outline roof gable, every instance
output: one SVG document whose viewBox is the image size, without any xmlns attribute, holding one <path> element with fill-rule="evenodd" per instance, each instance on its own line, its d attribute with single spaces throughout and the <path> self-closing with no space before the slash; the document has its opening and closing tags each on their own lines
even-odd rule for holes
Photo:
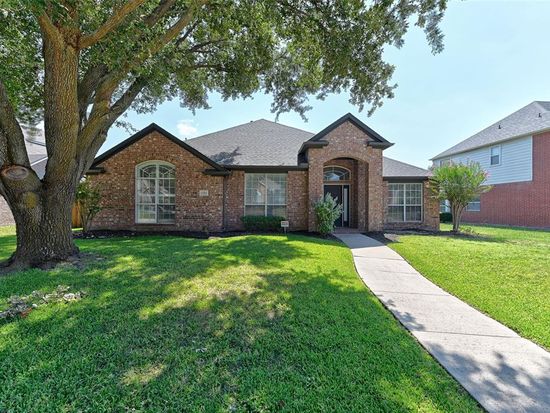
<svg viewBox="0 0 550 413">
<path fill-rule="evenodd" d="M 320 141 L 327 135 L 338 127 L 346 122 L 350 122 L 358 128 L 363 132 L 373 139 L 373 141 L 382 144 L 379 146 L 388 147 L 394 145 L 388 141 L 375 131 L 369 127 L 364 123 L 356 117 L 350 113 L 348 113 L 343 116 L 313 136 L 309 141 L 312 142 L 316 142 Z"/>
<path fill-rule="evenodd" d="M 431 159 L 438 159 L 508 140 L 525 136 L 546 130 L 550 130 L 550 102 L 546 101 L 534 101 L 477 133 L 435 156 Z"/>
<path fill-rule="evenodd" d="M 224 171 L 223 167 L 208 157 L 175 136 L 159 126 L 152 122 L 150 125 L 143 129 L 107 151 L 95 158 L 91 168 L 93 168 L 135 143 L 146 136 L 153 132 L 158 132 L 168 139 L 194 155 L 218 171 Z"/>
</svg>

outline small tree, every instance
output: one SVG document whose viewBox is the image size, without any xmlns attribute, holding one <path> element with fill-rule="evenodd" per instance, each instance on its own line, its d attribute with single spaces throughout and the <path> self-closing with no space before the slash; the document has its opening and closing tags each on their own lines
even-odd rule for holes
<svg viewBox="0 0 550 413">
<path fill-rule="evenodd" d="M 101 198 L 101 194 L 99 190 L 93 186 L 89 180 L 83 179 L 79 184 L 77 189 L 76 198 L 79 208 L 79 212 L 84 233 L 88 232 L 93 219 L 101 209 L 100 202 Z"/>
<path fill-rule="evenodd" d="M 458 233 L 462 214 L 468 203 L 491 189 L 491 186 L 483 185 L 487 177 L 487 173 L 482 169 L 478 163 L 460 164 L 452 164 L 436 167 L 433 171 L 433 175 L 431 179 L 432 187 L 435 197 L 442 201 L 447 200 L 450 205 L 452 215 L 453 231 Z"/>
<path fill-rule="evenodd" d="M 333 231 L 335 221 L 341 216 L 343 209 L 342 205 L 337 203 L 336 199 L 331 196 L 328 192 L 325 196 L 320 198 L 314 205 L 314 207 L 317 219 L 317 226 L 318 232 L 325 236 Z"/>
</svg>

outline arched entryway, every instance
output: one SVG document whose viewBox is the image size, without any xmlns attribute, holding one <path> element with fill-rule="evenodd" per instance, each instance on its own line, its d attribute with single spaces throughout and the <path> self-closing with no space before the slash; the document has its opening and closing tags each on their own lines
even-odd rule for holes
<svg viewBox="0 0 550 413">
<path fill-rule="evenodd" d="M 335 227 L 350 227 L 352 220 L 352 214 L 355 210 L 351 204 L 353 198 L 351 193 L 352 187 L 352 179 L 354 176 L 353 172 L 349 168 L 336 164 L 332 164 L 323 167 L 323 179 L 324 195 L 329 194 L 342 206 L 342 214 L 335 223 Z"/>
</svg>

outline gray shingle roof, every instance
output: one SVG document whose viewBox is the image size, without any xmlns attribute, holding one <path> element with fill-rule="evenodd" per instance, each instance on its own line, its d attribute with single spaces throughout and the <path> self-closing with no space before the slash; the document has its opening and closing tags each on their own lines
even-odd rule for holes
<svg viewBox="0 0 550 413">
<path fill-rule="evenodd" d="M 299 150 L 303 142 L 315 135 L 309 132 L 263 119 L 255 121 L 190 139 L 185 142 L 221 165 L 283 166 L 296 166 Z"/>
<path fill-rule="evenodd" d="M 526 106 L 452 147 L 432 158 L 437 159 L 489 145 L 513 138 L 527 135 L 544 130 L 550 129 L 550 102 L 546 101 L 534 101 Z"/>
<path fill-rule="evenodd" d="M 213 160 L 223 165 L 260 166 L 296 166 L 298 161 L 298 152 L 302 144 L 312 138 L 315 134 L 302 130 L 266 120 L 262 119 L 184 141 L 188 144 Z M 383 177 L 425 177 L 431 174 L 427 170 L 388 158 L 384 157 L 383 166 Z"/>
<path fill-rule="evenodd" d="M 383 178 L 412 177 L 410 178 L 419 177 L 427 177 L 431 176 L 431 172 L 428 170 L 389 158 L 385 157 L 383 159 Z"/>
</svg>

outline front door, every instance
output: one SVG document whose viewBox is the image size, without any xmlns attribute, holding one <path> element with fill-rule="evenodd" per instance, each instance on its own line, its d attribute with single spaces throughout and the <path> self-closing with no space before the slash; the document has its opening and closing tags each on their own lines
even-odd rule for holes
<svg viewBox="0 0 550 413">
<path fill-rule="evenodd" d="M 332 197 L 336 199 L 337 202 L 343 206 L 343 212 L 341 216 L 336 220 L 335 225 L 337 227 L 349 227 L 349 185 L 324 184 L 324 194 L 330 193 Z"/>
</svg>

